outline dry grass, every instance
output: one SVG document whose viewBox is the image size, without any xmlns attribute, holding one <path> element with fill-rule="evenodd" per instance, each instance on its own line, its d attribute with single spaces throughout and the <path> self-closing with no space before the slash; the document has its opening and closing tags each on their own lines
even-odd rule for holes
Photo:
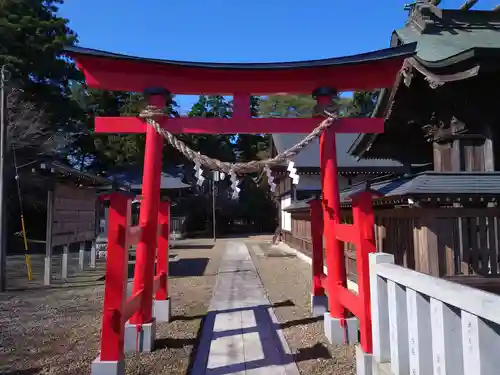
<svg viewBox="0 0 500 375">
<path fill-rule="evenodd" d="M 74 281 L 70 287 L 39 288 L 32 286 L 28 289 L 9 292 L 0 296 L 0 373 L 5 375 L 22 374 L 48 374 L 67 375 L 88 374 L 91 363 L 97 355 L 99 346 L 103 292 L 103 281 L 96 281 L 100 274 L 96 271 L 92 277 L 87 277 L 85 281 Z M 157 333 L 157 349 L 154 353 L 141 354 L 139 367 L 131 360 L 127 360 L 127 374 L 145 373 L 150 374 L 187 374 L 202 318 L 208 307 L 222 252 L 220 245 L 212 248 L 209 241 L 198 240 L 184 243 L 181 249 L 171 249 L 171 254 L 178 255 L 171 264 L 172 276 L 169 287 L 172 300 L 174 321 L 170 323 L 159 323 Z M 130 359 L 136 355 L 131 353 L 125 358 Z"/>
</svg>

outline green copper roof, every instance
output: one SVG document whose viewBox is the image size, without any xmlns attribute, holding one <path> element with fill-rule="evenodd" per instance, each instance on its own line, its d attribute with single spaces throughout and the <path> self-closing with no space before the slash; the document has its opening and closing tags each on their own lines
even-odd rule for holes
<svg viewBox="0 0 500 375">
<path fill-rule="evenodd" d="M 486 11 L 444 10 L 427 4 L 416 4 L 413 9 L 405 27 L 395 30 L 394 34 L 399 39 L 398 44 L 404 44 L 417 42 L 417 58 L 427 62 L 438 62 L 472 49 L 500 49 L 500 12 Z"/>
</svg>

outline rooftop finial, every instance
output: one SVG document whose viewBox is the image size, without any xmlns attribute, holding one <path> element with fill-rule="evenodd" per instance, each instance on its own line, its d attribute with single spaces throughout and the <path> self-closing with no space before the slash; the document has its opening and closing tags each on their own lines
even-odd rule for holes
<svg viewBox="0 0 500 375">
<path fill-rule="evenodd" d="M 466 0 L 462 6 L 461 5 L 460 10 L 469 10 L 473 8 L 477 3 L 480 0 Z"/>
</svg>

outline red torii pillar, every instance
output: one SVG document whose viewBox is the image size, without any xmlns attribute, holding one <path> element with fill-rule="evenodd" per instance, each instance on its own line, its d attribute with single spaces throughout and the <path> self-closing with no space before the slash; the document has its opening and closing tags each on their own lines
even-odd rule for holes
<svg viewBox="0 0 500 375">
<path fill-rule="evenodd" d="M 343 243 L 337 239 L 336 231 L 341 223 L 340 195 L 338 177 L 338 171 L 335 123 L 322 133 L 320 137 L 320 159 L 322 190 L 322 212 L 320 212 L 319 204 L 313 201 L 311 205 L 311 220 L 314 220 L 315 229 L 313 229 L 313 280 L 314 286 L 312 298 L 312 311 L 315 316 L 323 314 L 325 334 L 331 343 L 338 344 L 348 341 L 348 335 L 352 335 L 352 332 L 357 332 L 358 318 L 346 318 L 346 310 L 339 302 L 338 298 L 326 298 L 322 278 L 323 272 L 323 246 L 319 239 L 324 239 L 325 243 L 327 269 L 328 275 L 324 280 L 326 288 L 331 294 L 339 288 L 347 286 L 344 250 Z M 334 88 L 322 87 L 315 90 L 313 94 L 317 101 L 318 105 L 323 106 L 330 104 L 337 93 Z M 321 232 L 319 226 L 322 225 Z"/>
<path fill-rule="evenodd" d="M 166 275 L 159 280 L 163 290 L 157 293 L 166 299 L 162 301 L 153 301 L 155 270 L 158 230 L 159 212 L 161 218 L 160 203 L 160 188 L 164 139 L 153 127 L 147 127 L 146 131 L 145 152 L 142 189 L 142 198 L 139 217 L 140 237 L 136 250 L 136 262 L 134 273 L 132 294 L 142 293 L 139 310 L 133 315 L 125 327 L 125 351 L 153 351 L 156 334 L 156 321 L 169 321 L 171 308 L 166 289 L 168 270 L 168 259 L 158 259 L 158 271 L 164 271 Z M 163 109 L 171 94 L 165 88 L 151 88 L 144 91 L 150 105 Z M 163 207 L 163 214 L 168 216 L 168 208 Z M 153 316 L 153 302 L 155 302 L 155 312 L 157 316 Z M 160 263 L 167 262 L 166 265 Z"/>
</svg>

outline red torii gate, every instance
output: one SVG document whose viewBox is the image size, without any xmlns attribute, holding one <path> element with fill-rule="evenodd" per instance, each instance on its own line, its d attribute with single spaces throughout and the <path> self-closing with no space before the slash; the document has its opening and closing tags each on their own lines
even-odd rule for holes
<svg viewBox="0 0 500 375">
<path fill-rule="evenodd" d="M 145 59 L 78 47 L 67 48 L 67 52 L 85 74 L 88 87 L 119 91 L 144 92 L 152 106 L 163 109 L 170 94 L 200 94 L 233 95 L 233 118 L 169 118 L 155 115 L 155 120 L 172 133 L 232 133 L 310 133 L 318 124 L 318 118 L 251 118 L 249 96 L 280 93 L 313 94 L 319 104 L 329 104 L 337 91 L 369 90 L 390 87 L 404 60 L 415 52 L 416 44 L 412 44 L 347 57 L 286 63 L 201 63 Z M 146 133 L 146 146 L 143 177 L 142 201 L 138 228 L 128 228 L 128 198 L 116 192 L 110 195 L 111 207 L 101 349 L 100 355 L 92 365 L 92 374 L 123 374 L 123 348 L 149 350 L 153 349 L 155 334 L 155 318 L 164 321 L 170 320 L 170 306 L 167 287 L 168 261 L 168 231 L 160 236 L 158 247 L 158 277 L 154 276 L 160 202 L 160 184 L 163 138 L 142 119 L 135 117 L 97 117 L 94 131 L 101 133 Z M 373 220 L 370 191 L 363 191 L 353 198 L 354 225 L 341 225 L 335 133 L 382 133 L 385 120 L 377 118 L 340 118 L 320 136 L 320 153 L 322 184 L 322 206 L 318 201 L 311 204 L 314 248 L 313 261 L 313 312 L 317 314 L 324 309 L 325 333 L 331 342 L 341 343 L 357 334 L 357 320 L 344 317 L 346 307 L 359 318 L 361 326 L 361 344 L 365 353 L 371 353 L 371 330 L 369 285 L 367 267 L 368 252 L 376 251 L 373 244 Z M 358 254 L 359 296 L 346 290 L 346 276 L 343 250 L 340 241 L 355 242 Z M 123 254 L 132 242 L 137 242 L 136 261 L 132 296 L 125 303 L 124 272 L 126 262 Z M 323 275 L 322 234 L 324 233 L 328 276 Z M 156 289 L 157 299 L 153 315 L 153 293 Z M 165 217 L 166 207 L 160 210 L 160 219 Z M 326 310 L 325 289 L 328 293 L 328 314 Z M 114 255 L 118 262 L 109 261 Z M 130 324 L 124 324 L 129 317 Z"/>
</svg>

